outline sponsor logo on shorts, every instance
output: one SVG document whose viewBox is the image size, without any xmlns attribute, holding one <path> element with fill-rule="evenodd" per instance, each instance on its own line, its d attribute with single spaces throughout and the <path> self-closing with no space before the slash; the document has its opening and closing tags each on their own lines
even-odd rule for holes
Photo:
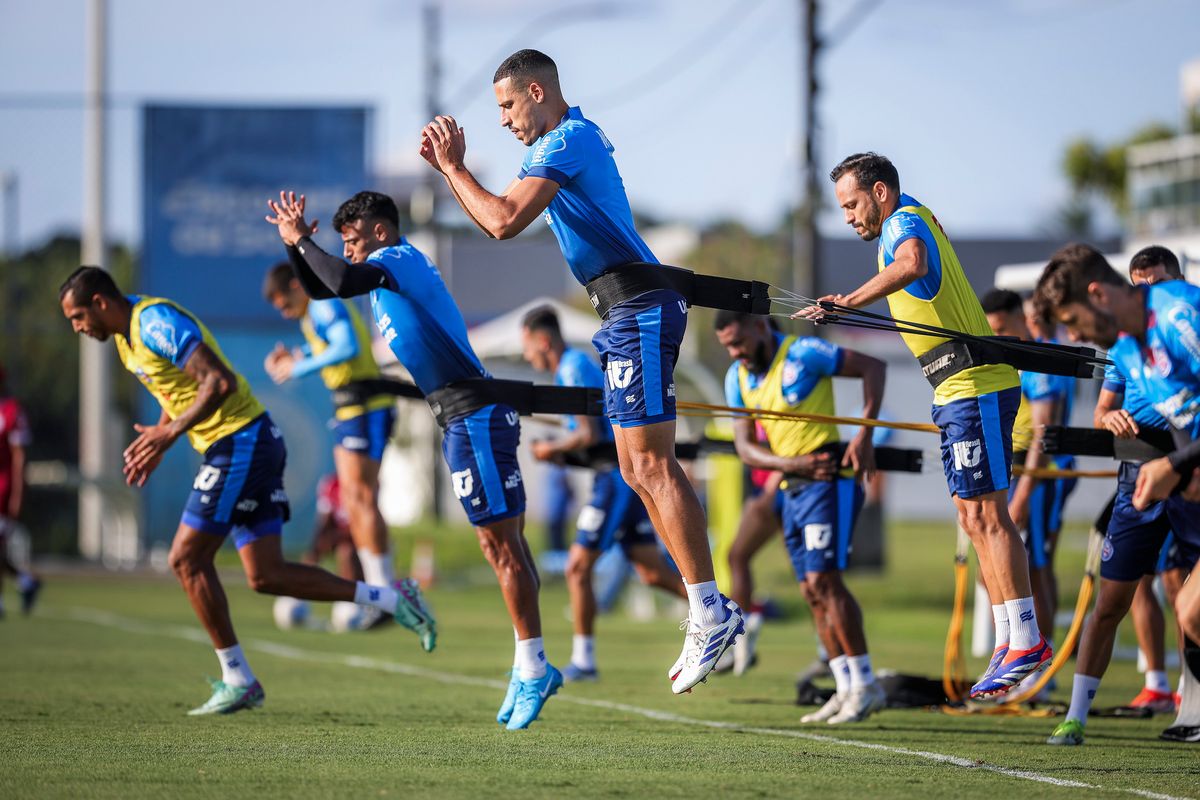
<svg viewBox="0 0 1200 800">
<path fill-rule="evenodd" d="M 247 498 L 238 502 L 235 507 L 237 511 L 246 512 L 253 512 L 259 505 L 257 500 L 251 498 Z"/>
<path fill-rule="evenodd" d="M 457 472 L 453 472 L 451 476 L 454 491 L 456 496 L 461 499 L 469 497 L 473 491 L 473 477 L 471 469 L 468 469 Z"/>
<path fill-rule="evenodd" d="M 952 443 L 952 449 L 956 472 L 979 466 L 982 458 L 982 444 L 980 439 L 961 441 Z"/>
<path fill-rule="evenodd" d="M 624 399 L 626 404 L 632 404 L 636 402 L 637 396 L 633 394 L 629 394 L 631 395 L 626 395 Z"/>
<path fill-rule="evenodd" d="M 202 504 L 208 504 L 211 500 L 211 496 L 207 494 L 203 494 L 200 499 Z"/>
<path fill-rule="evenodd" d="M 519 420 L 519 416 L 516 411 L 506 412 L 505 417 L 507 424 L 511 427 L 517 425 Z"/>
<path fill-rule="evenodd" d="M 806 525 L 804 529 L 805 543 L 807 549 L 812 550 L 823 550 L 829 547 L 832 540 L 833 528 L 832 524 L 820 523 Z"/>
<path fill-rule="evenodd" d="M 273 491 L 270 497 L 270 502 L 275 503 L 288 503 L 289 501 L 285 489 L 280 488 Z"/>
<path fill-rule="evenodd" d="M 1101 560 L 1105 562 L 1110 561 L 1114 554 L 1114 548 L 1110 538 L 1106 537 L 1104 540 L 1101 553 Z"/>
<path fill-rule="evenodd" d="M 506 489 L 515 489 L 522 484 L 522 478 L 520 472 L 514 472 L 505 478 L 504 487 Z"/>
<path fill-rule="evenodd" d="M 593 533 L 598 531 L 603 524 L 607 513 L 602 509 L 598 507 L 589 505 L 582 508 L 578 516 L 576 523 L 577 530 L 587 533 Z"/>
<path fill-rule="evenodd" d="M 206 492 L 212 490 L 216 485 L 220 478 L 221 472 L 218 468 L 210 465 L 204 465 L 199 472 L 196 477 L 193 484 L 193 488 L 199 491 Z"/>
<path fill-rule="evenodd" d="M 667 391 L 667 397 L 676 397 L 676 391 L 675 384 L 673 383 L 668 386 Z"/>
<path fill-rule="evenodd" d="M 681 313 L 686 315 L 689 311 L 689 307 L 686 301 L 677 301 Z"/>
<path fill-rule="evenodd" d="M 368 439 L 364 437 L 354 436 L 346 436 L 341 439 L 340 445 L 345 449 L 354 451 L 367 449 L 370 443 Z"/>
<path fill-rule="evenodd" d="M 632 360 L 608 360 L 606 367 L 606 372 L 609 388 L 614 391 L 627 388 L 631 383 L 634 369 Z"/>
</svg>

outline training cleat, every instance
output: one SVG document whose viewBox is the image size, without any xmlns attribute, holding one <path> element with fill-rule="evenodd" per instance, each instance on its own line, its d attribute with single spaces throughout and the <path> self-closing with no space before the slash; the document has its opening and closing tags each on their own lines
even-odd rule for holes
<svg viewBox="0 0 1200 800">
<path fill-rule="evenodd" d="M 806 724 L 820 722 L 825 722 L 829 720 L 841 711 L 842 705 L 842 699 L 835 692 L 825 703 L 821 708 L 814 712 L 802 716 L 800 722 Z"/>
<path fill-rule="evenodd" d="M 752 612 L 745 618 L 745 635 L 736 640 L 731 649 L 733 653 L 733 674 L 739 676 L 743 675 L 757 663 L 756 650 L 756 644 L 763 622 L 763 615 L 759 612 Z"/>
<path fill-rule="evenodd" d="M 1045 742 L 1050 745 L 1071 746 L 1083 745 L 1084 741 L 1084 727 L 1080 721 L 1068 719 L 1057 726 Z"/>
<path fill-rule="evenodd" d="M 408 578 L 395 583 L 397 601 L 394 612 L 394 619 L 407 628 L 417 633 L 420 638 L 422 648 L 428 653 L 436 648 L 436 621 L 431 611 L 426 604 L 419 586 L 415 580 Z"/>
<path fill-rule="evenodd" d="M 228 714 L 244 709 L 250 709 L 262 707 L 265 697 L 265 693 L 260 683 L 256 681 L 248 687 L 233 687 L 219 680 L 208 679 L 213 691 L 210 698 L 201 706 L 190 710 L 187 714 L 193 716 L 217 714 Z"/>
<path fill-rule="evenodd" d="M 675 662 L 669 669 L 667 674 L 670 681 L 675 681 L 682 670 L 685 662 L 687 651 L 687 639 L 685 634 L 685 640 L 683 649 Z M 686 618 L 679 624 L 679 630 L 688 631 L 690 624 L 690 618 Z"/>
<path fill-rule="evenodd" d="M 496 720 L 499 725 L 506 725 L 509 721 L 513 713 L 516 697 L 520 683 L 515 666 L 509 673 L 510 679 L 502 704 L 497 714 Z"/>
<path fill-rule="evenodd" d="M 514 708 L 506 726 L 508 730 L 524 729 L 537 719 L 548 698 L 556 693 L 563 683 L 563 674 L 552 665 L 548 664 L 546 673 L 542 678 L 518 681 Z"/>
<path fill-rule="evenodd" d="M 1177 725 L 1168 728 L 1160 733 L 1159 738 L 1163 740 L 1170 741 L 1188 743 L 1200 743 L 1200 726 Z"/>
<path fill-rule="evenodd" d="M 586 668 L 578 667 L 572 662 L 567 665 L 562 671 L 564 681 L 569 682 L 598 681 L 598 670 L 595 668 Z"/>
<path fill-rule="evenodd" d="M 738 636 L 744 633 L 744 623 L 741 609 L 732 601 L 722 595 L 727 615 L 723 621 L 705 628 L 690 625 L 685 640 L 685 648 L 682 656 L 683 664 L 672 684 L 672 693 L 679 694 L 688 692 L 697 684 L 704 680 L 724 653 Z"/>
<path fill-rule="evenodd" d="M 712 671 L 715 674 L 726 674 L 732 672 L 734 665 L 734 648 L 732 644 L 717 660 Z"/>
<path fill-rule="evenodd" d="M 1142 689 L 1136 697 L 1129 703 L 1129 707 L 1150 709 L 1154 713 L 1174 713 L 1177 709 L 1176 696 L 1171 692 L 1161 692 L 1147 687 Z"/>
<path fill-rule="evenodd" d="M 1033 647 L 1026 650 L 1018 650 L 1008 649 L 993 669 L 991 667 L 971 689 L 970 698 L 974 700 L 1006 694 L 1027 677 L 1040 671 L 1051 659 L 1053 655 L 1052 649 L 1044 637 L 1040 637 L 1038 643 Z M 992 657 L 995 662 L 996 655 Z"/>
<path fill-rule="evenodd" d="M 873 713 L 886 707 L 886 692 L 876 681 L 866 685 L 851 689 L 842 702 L 840 710 L 826 721 L 832 725 L 861 722 Z"/>
<path fill-rule="evenodd" d="M 33 577 L 23 577 L 19 582 L 19 591 L 21 599 L 21 610 L 23 615 L 30 615 L 42 587 L 42 582 L 39 578 Z"/>
</svg>

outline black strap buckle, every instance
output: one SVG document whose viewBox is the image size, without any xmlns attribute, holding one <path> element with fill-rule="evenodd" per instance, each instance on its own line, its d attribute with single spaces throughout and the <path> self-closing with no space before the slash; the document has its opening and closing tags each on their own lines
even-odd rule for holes
<svg viewBox="0 0 1200 800">
<path fill-rule="evenodd" d="M 681 295 L 688 305 L 763 315 L 770 314 L 769 285 L 762 282 L 699 274 L 677 267 L 641 262 L 615 266 L 587 284 L 586 289 L 593 307 L 603 319 L 612 307 L 652 291 L 665 289 L 674 291 Z"/>
</svg>

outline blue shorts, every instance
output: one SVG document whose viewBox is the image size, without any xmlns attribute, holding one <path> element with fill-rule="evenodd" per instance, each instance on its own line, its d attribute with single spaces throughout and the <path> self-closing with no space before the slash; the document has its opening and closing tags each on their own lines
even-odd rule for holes
<svg viewBox="0 0 1200 800">
<path fill-rule="evenodd" d="M 1020 387 L 1004 390 L 933 406 L 931 419 L 941 430 L 941 451 L 944 471 L 951 494 L 965 499 L 1007 489 L 1010 482 L 1012 458 L 1012 432 L 1021 397 Z"/>
<path fill-rule="evenodd" d="M 636 427 L 675 419 L 675 386 L 673 372 L 687 324 L 687 306 L 681 295 L 669 290 L 657 290 L 612 308 L 593 340 L 606 376 L 605 385 L 606 413 L 611 423 L 623 427 Z"/>
<path fill-rule="evenodd" d="M 588 549 L 601 552 L 605 551 L 618 542 L 627 555 L 633 547 L 641 545 L 658 546 L 654 530 L 642 501 L 623 479 L 618 468 L 596 473 L 589 503 L 581 509 L 576 525 L 577 531 L 576 544 Z"/>
<path fill-rule="evenodd" d="M 331 420 L 336 446 L 351 452 L 366 454 L 373 461 L 381 461 L 383 452 L 390 438 L 395 419 L 395 412 L 392 406 L 368 412 L 346 420 Z"/>
<path fill-rule="evenodd" d="M 839 477 L 833 481 L 810 482 L 798 488 L 779 490 L 785 495 L 783 515 L 784 540 L 798 580 L 804 582 L 807 574 L 844 570 L 847 566 L 855 523 L 864 501 L 864 491 L 856 478 Z"/>
<path fill-rule="evenodd" d="M 1029 499 L 1028 529 L 1023 532 L 1030 565 L 1035 568 L 1043 568 L 1049 565 L 1056 538 L 1062 527 L 1062 514 L 1065 502 L 1076 487 L 1077 479 L 1070 478 L 1054 480 L 1038 480 Z M 1068 457 L 1060 461 L 1056 459 L 1057 466 L 1062 469 L 1075 469 L 1074 457 Z M 1016 485 L 1015 481 L 1010 487 L 1010 497 Z"/>
<path fill-rule="evenodd" d="M 205 452 L 202 465 L 195 479 L 181 519 L 182 523 L 203 532 L 223 536 L 233 531 L 235 544 L 239 548 L 261 537 L 280 534 L 283 522 L 290 517 L 290 507 L 283 486 L 283 476 L 287 454 L 282 434 L 265 413 L 236 432 L 217 441 Z"/>
<path fill-rule="evenodd" d="M 493 404 L 452 420 L 447 424 L 443 438 L 443 454 L 451 473 L 452 487 L 473 525 L 480 526 L 522 514 L 525 509 L 525 494 L 517 457 L 520 434 L 519 415 L 510 406 Z"/>
<path fill-rule="evenodd" d="M 1118 581 L 1139 581 L 1143 575 L 1154 574 L 1171 527 L 1164 502 L 1155 503 L 1142 512 L 1133 507 L 1132 498 L 1141 465 L 1123 461 L 1119 467 L 1118 488 L 1111 518 L 1102 549 L 1100 573 L 1103 579 Z"/>
</svg>

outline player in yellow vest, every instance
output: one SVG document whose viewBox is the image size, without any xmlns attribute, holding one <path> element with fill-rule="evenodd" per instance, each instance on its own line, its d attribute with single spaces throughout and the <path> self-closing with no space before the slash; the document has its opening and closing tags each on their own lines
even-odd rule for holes
<svg viewBox="0 0 1200 800">
<path fill-rule="evenodd" d="M 802 722 L 857 723 L 885 705 L 887 699 L 871 668 L 860 607 L 840 577 L 847 564 L 855 522 L 863 501 L 863 489 L 856 472 L 868 475 L 875 471 L 871 430 L 863 427 L 845 449 L 839 465 L 840 437 L 837 425 L 788 419 L 761 418 L 768 446 L 758 443 L 753 417 L 736 418 L 734 440 L 739 457 L 751 468 L 775 470 L 785 473 L 783 516 L 784 538 L 798 580 L 813 611 L 818 634 L 829 656 L 838 691 L 819 711 L 802 718 Z M 885 379 L 885 364 L 872 357 L 811 337 L 786 336 L 770 327 L 766 317 L 721 310 L 714 319 L 717 339 L 733 360 L 725 379 L 727 405 L 762 410 L 834 415 L 835 409 L 831 375 L 858 377 L 863 381 L 864 417 L 875 418 L 881 405 Z"/>
<path fill-rule="evenodd" d="M 323 382 L 330 391 L 352 389 L 357 382 L 380 378 L 380 371 L 372 353 L 370 332 L 360 314 L 349 301 L 341 298 L 311 300 L 300 285 L 289 262 L 282 262 L 270 268 L 264 281 L 264 296 L 285 319 L 298 320 L 308 348 L 296 354 L 280 344 L 267 356 L 265 368 L 274 381 L 281 384 L 319 371 Z M 349 519 L 350 530 L 367 582 L 391 586 L 395 579 L 388 529 L 378 507 L 380 462 L 394 423 L 394 400 L 389 394 L 352 398 L 361 402 L 336 407 L 331 425 L 335 437 L 334 460 L 343 504 Z"/>
<path fill-rule="evenodd" d="M 157 424 L 134 426 L 139 435 L 124 451 L 124 473 L 127 484 L 143 486 L 170 447 L 183 435 L 203 457 L 170 551 L 169 561 L 217 652 L 223 673 L 208 701 L 189 714 L 227 713 L 261 706 L 265 696 L 238 643 L 223 590 L 213 560 L 228 534 L 232 532 L 250 585 L 256 592 L 323 601 L 349 601 L 395 615 L 396 620 L 418 633 L 427 652 L 435 646 L 435 623 L 414 581 L 406 581 L 393 587 L 348 581 L 317 567 L 284 561 L 280 533 L 290 511 L 282 479 L 287 452 L 281 435 L 240 374 L 233 370 L 210 331 L 191 313 L 167 299 L 122 294 L 106 271 L 94 267 L 80 267 L 60 287 L 60 306 L 75 331 L 101 341 L 113 338 L 123 365 L 138 378 L 163 408 Z"/>
<path fill-rule="evenodd" d="M 996 621 L 996 647 L 986 672 L 970 691 L 973 698 L 1001 695 L 1048 663 L 1053 651 L 1038 629 L 1026 553 L 1008 510 L 1007 493 L 1011 477 L 1013 423 L 1020 405 L 1021 391 L 1017 370 L 1006 364 L 976 366 L 954 373 L 935 388 L 932 415 L 940 430 L 944 471 L 961 527 L 968 533 L 977 552 Z M 858 309 L 886 298 L 895 319 L 941 327 L 973 335 L 993 335 L 978 299 L 968 281 L 945 233 L 930 210 L 900 190 L 898 171 L 887 158 L 873 153 L 858 153 L 843 160 L 829 174 L 846 221 L 864 241 L 879 239 L 877 274 L 853 292 L 820 298 Z M 917 358 L 948 340 L 936 336 L 903 334 L 907 345 Z M 818 306 L 799 313 L 811 318 L 822 313 Z"/>
</svg>

